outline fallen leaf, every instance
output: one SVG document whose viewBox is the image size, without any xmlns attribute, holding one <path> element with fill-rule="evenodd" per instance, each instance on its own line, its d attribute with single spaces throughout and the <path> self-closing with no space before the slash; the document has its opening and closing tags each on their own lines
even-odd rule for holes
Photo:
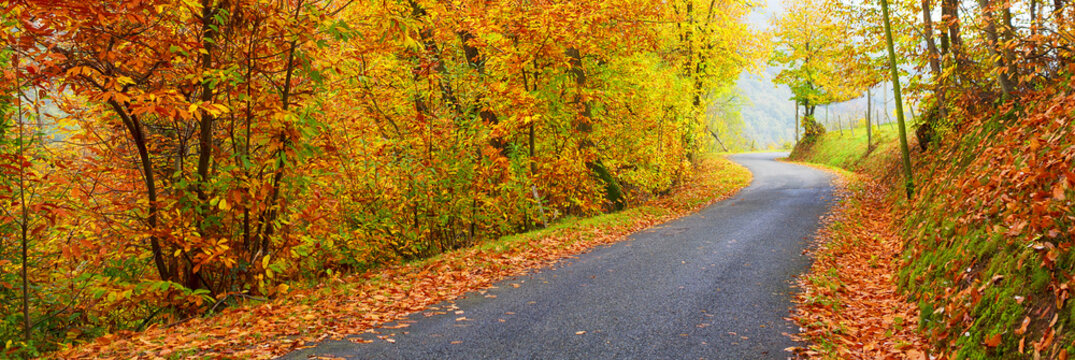
<svg viewBox="0 0 1075 360">
<path fill-rule="evenodd" d="M 912 360 L 926 360 L 927 358 L 925 354 L 920 351 L 914 349 L 910 349 L 912 350 L 909 350 L 904 354 L 907 359 Z"/>
<path fill-rule="evenodd" d="M 1026 331 L 1031 321 L 1030 317 L 1028 316 L 1023 319 L 1021 326 L 1015 332 L 1016 335 L 1023 335 Z"/>
<path fill-rule="evenodd" d="M 999 333 L 989 337 L 987 337 L 984 342 L 984 345 L 988 347 L 997 347 L 1001 342 L 1001 334 Z"/>
</svg>

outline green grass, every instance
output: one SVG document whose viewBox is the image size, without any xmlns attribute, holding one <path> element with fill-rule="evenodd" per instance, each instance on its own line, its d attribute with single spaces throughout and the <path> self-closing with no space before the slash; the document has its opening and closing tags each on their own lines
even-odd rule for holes
<svg viewBox="0 0 1075 360">
<path fill-rule="evenodd" d="M 865 125 L 856 128 L 852 130 L 834 131 L 830 130 L 812 143 L 804 143 L 794 149 L 789 159 L 797 161 L 802 161 L 856 171 L 868 168 L 881 167 L 885 161 L 876 158 L 876 154 L 887 154 L 896 149 L 898 129 L 895 125 L 886 124 L 881 126 L 874 126 L 872 130 L 872 149 L 867 148 L 868 137 Z"/>
</svg>

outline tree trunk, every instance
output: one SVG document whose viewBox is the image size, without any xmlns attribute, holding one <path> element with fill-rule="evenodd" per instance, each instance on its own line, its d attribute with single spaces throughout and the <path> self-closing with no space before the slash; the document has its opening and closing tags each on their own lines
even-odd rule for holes
<svg viewBox="0 0 1075 360">
<path fill-rule="evenodd" d="M 898 68 L 897 66 L 889 17 L 888 0 L 882 0 L 882 10 L 884 27 L 885 31 L 888 55 L 888 60 L 892 79 L 899 133 L 904 172 L 906 194 L 909 199 L 913 197 L 914 189 L 909 152 L 906 134 L 906 128 L 903 114 L 901 93 Z"/>
<path fill-rule="evenodd" d="M 867 87 L 867 107 L 865 119 L 866 119 L 867 141 L 867 153 L 872 147 L 872 142 L 871 107 L 872 104 L 871 89 Z"/>
<path fill-rule="evenodd" d="M 207 111 L 201 111 L 199 121 L 199 153 L 197 171 L 198 177 L 200 182 L 196 189 L 200 202 L 207 205 L 207 192 L 209 185 L 209 170 L 213 147 L 212 131 L 215 118 Z M 214 7 L 210 5 L 210 0 L 202 0 L 202 46 L 205 51 L 201 53 L 201 66 L 204 71 L 212 68 L 212 55 L 214 51 L 214 42 L 216 38 L 213 23 L 213 18 L 216 12 Z M 210 78 L 202 79 L 200 99 L 204 105 L 213 101 L 213 91 Z"/>
<path fill-rule="evenodd" d="M 717 134 L 713 131 L 707 127 L 706 126 L 706 131 L 714 138 L 721 147 L 724 152 L 729 152 L 729 150 L 723 143 Z"/>
<path fill-rule="evenodd" d="M 887 124 L 891 124 L 890 112 L 888 112 L 887 99 L 887 82 L 882 82 L 882 104 L 884 115 L 886 125 Z"/>
<path fill-rule="evenodd" d="M 459 31 L 458 33 L 467 63 L 473 69 L 477 72 L 479 79 L 484 80 L 485 74 L 485 61 L 479 50 L 469 43 L 475 38 L 470 31 Z M 495 127 L 499 122 L 497 115 L 484 104 L 485 99 L 483 95 L 479 94 L 475 100 L 475 105 L 480 117 L 487 126 Z M 501 156 L 507 157 L 507 145 L 503 138 L 499 136 L 491 136 L 489 141 L 490 145 L 497 149 Z"/>
<path fill-rule="evenodd" d="M 1002 50 L 996 27 L 995 13 L 993 8 L 991 0 L 977 0 L 982 13 L 983 30 L 985 34 L 987 42 L 987 49 L 991 58 L 995 59 L 994 64 L 995 68 L 1000 70 L 997 76 L 998 83 L 1004 97 L 1008 97 L 1014 90 L 1014 84 L 1008 67 L 1007 62 Z"/>
<path fill-rule="evenodd" d="M 942 19 L 947 30 L 947 38 L 950 43 L 950 52 L 952 55 L 957 81 L 962 67 L 963 57 L 962 50 L 961 27 L 958 12 L 959 5 L 958 0 L 942 0 Z"/>
<path fill-rule="evenodd" d="M 275 221 L 284 210 L 284 202 L 280 201 L 285 171 L 287 164 L 286 149 L 290 142 L 284 133 L 280 133 L 279 138 L 281 146 L 276 155 L 277 159 L 277 165 L 272 178 L 269 205 L 262 218 L 263 230 L 260 235 L 258 255 L 267 257 L 271 251 L 271 242 L 277 226 Z M 295 62 L 299 43 L 293 39 L 289 44 L 284 70 L 284 83 L 280 91 L 281 101 L 280 105 L 282 110 L 287 111 L 290 107 L 291 96 L 293 91 L 291 83 L 297 66 Z M 299 0 L 295 5 L 294 17 L 298 19 L 300 15 L 303 1 Z M 278 206 L 277 202 L 281 202 Z"/>
<path fill-rule="evenodd" d="M 166 265 L 163 251 L 158 238 L 155 234 L 158 226 L 158 198 L 153 167 L 146 143 L 146 137 L 141 126 L 140 120 L 135 116 L 128 113 L 125 108 L 111 98 L 108 103 L 120 118 L 128 131 L 137 149 L 144 182 L 146 189 L 148 213 L 147 220 L 150 234 L 149 239 L 153 260 L 161 280 L 180 282 L 170 267 Z"/>
<path fill-rule="evenodd" d="M 946 117 L 945 104 L 946 90 L 944 84 L 943 74 L 940 61 L 940 55 L 933 38 L 933 24 L 931 14 L 931 0 L 922 0 L 922 12 L 925 29 L 924 34 L 930 65 L 934 80 L 934 90 L 936 98 L 936 106 L 942 119 Z"/>
<path fill-rule="evenodd" d="M 214 144 L 212 134 L 215 121 L 215 117 L 207 111 L 202 111 L 191 115 L 198 116 L 199 136 L 198 161 L 197 168 L 198 182 L 195 188 L 198 200 L 198 208 L 204 207 L 204 211 L 209 212 L 214 210 L 209 204 L 210 173 L 209 173 Z M 202 71 L 207 71 L 213 68 L 212 57 L 214 50 L 214 45 L 217 38 L 213 19 L 216 14 L 216 9 L 209 0 L 202 0 L 202 46 L 204 50 L 201 54 L 200 60 Z M 204 106 L 210 103 L 215 99 L 210 77 L 202 77 L 200 100 Z M 187 270 L 185 285 L 193 290 L 197 285 L 194 279 L 202 279 L 201 275 L 195 270 L 196 266 L 192 262 Z M 208 233 L 207 224 L 203 220 L 207 218 L 207 214 L 200 214 L 199 225 L 199 231 L 204 234 Z M 210 288 L 203 280 L 203 286 Z"/>
<path fill-rule="evenodd" d="M 795 143 L 798 143 L 799 139 L 799 106 L 798 101 L 795 101 L 794 104 L 795 111 L 794 124 L 794 137 Z"/>
<path fill-rule="evenodd" d="M 1005 2 L 1002 13 L 1003 19 L 1001 34 L 1002 39 L 1001 50 L 1006 63 L 1006 74 L 1013 87 L 1018 87 L 1019 79 L 1019 74 L 1015 52 L 1011 45 L 1015 38 L 1014 28 L 1012 22 L 1011 2 Z"/>
<path fill-rule="evenodd" d="M 22 312 L 23 320 L 24 341 L 28 343 L 31 341 L 31 325 L 29 307 L 28 253 L 29 241 L 28 237 L 29 219 L 29 209 L 26 198 L 27 185 L 26 180 L 26 173 L 29 169 L 25 168 L 26 157 L 25 150 L 25 134 L 23 112 L 21 80 L 19 76 L 19 59 L 17 55 L 12 57 L 14 70 L 16 97 L 18 134 L 17 138 L 18 144 L 16 161 L 18 161 L 19 177 L 19 198 L 20 216 L 19 227 L 21 247 Z"/>
<path fill-rule="evenodd" d="M 434 69 L 437 73 L 444 74 L 447 72 L 443 60 L 440 58 L 441 52 L 433 36 L 432 29 L 427 26 L 419 30 L 419 36 L 426 54 L 434 58 Z M 439 80 L 437 82 L 445 101 L 454 112 L 458 115 L 462 115 L 462 109 L 451 85 Z M 410 4 L 412 8 L 412 15 L 416 20 L 429 15 L 426 10 L 412 0 Z M 424 108 L 426 104 L 416 104 L 416 106 L 420 105 Z M 419 77 L 418 72 L 415 72 L 415 78 Z"/>
<path fill-rule="evenodd" d="M 533 121 L 532 117 L 528 129 L 528 138 L 529 160 L 528 160 L 531 178 L 536 175 L 536 163 L 535 156 L 536 158 L 535 141 L 536 137 L 535 130 L 535 125 Z M 529 83 L 527 80 L 527 74 L 524 68 L 522 74 L 522 79 L 524 88 L 527 92 L 531 91 Z"/>
<path fill-rule="evenodd" d="M 583 149 L 592 148 L 594 145 L 589 136 L 592 131 L 592 104 L 588 101 L 584 100 L 581 94 L 586 85 L 587 79 L 580 51 L 576 48 L 568 48 L 565 52 L 569 59 L 570 71 L 576 83 L 578 90 L 573 101 L 576 105 L 580 106 L 580 113 L 575 122 L 574 126 L 581 139 L 579 146 Z M 613 209 L 618 210 L 624 207 L 622 190 L 619 184 L 600 160 L 587 161 L 586 166 L 597 175 L 599 179 L 603 181 L 605 186 L 606 198 L 612 205 Z"/>
<path fill-rule="evenodd" d="M 1041 24 L 1040 19 L 1038 15 L 1038 0 L 1030 0 L 1029 7 L 1029 14 L 1031 21 L 1030 33 L 1032 36 L 1037 35 L 1040 29 Z"/>
</svg>

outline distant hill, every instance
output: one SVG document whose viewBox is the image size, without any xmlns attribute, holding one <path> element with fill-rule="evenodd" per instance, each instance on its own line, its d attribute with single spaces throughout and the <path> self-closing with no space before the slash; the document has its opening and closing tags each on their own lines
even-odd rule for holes
<svg viewBox="0 0 1075 360">
<path fill-rule="evenodd" d="M 779 146 L 785 142 L 789 142 L 794 140 L 793 126 L 794 112 L 790 89 L 783 85 L 777 86 L 770 80 L 779 72 L 779 68 L 771 67 L 758 74 L 743 73 L 738 80 L 738 88 L 741 100 L 741 107 L 740 111 L 744 124 L 744 135 L 755 142 L 759 147 Z"/>
<path fill-rule="evenodd" d="M 770 67 L 758 74 L 745 73 L 740 76 L 737 83 L 741 106 L 740 112 L 743 120 L 744 134 L 748 139 L 754 141 L 758 148 L 779 147 L 785 143 L 794 141 L 793 124 L 795 112 L 791 97 L 790 89 L 783 85 L 776 85 L 771 81 L 780 70 L 776 67 Z M 845 102 L 817 108 L 815 116 L 822 122 L 828 130 L 835 131 L 841 128 L 847 128 L 851 121 L 857 126 L 863 123 L 866 110 L 866 97 L 862 97 Z M 874 123 L 886 123 L 895 121 L 891 89 L 886 85 L 874 87 L 871 94 L 873 99 L 872 109 L 876 117 Z M 905 114 L 909 120 L 912 114 L 909 112 Z M 885 101 L 887 101 L 887 117 L 886 112 Z"/>
</svg>

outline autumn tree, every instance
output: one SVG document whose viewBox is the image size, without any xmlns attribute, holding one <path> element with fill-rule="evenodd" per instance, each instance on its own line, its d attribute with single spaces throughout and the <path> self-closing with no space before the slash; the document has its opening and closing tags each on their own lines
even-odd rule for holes
<svg viewBox="0 0 1075 360">
<path fill-rule="evenodd" d="M 48 241 L 55 230 L 52 226 L 64 211 L 59 204 L 59 199 L 66 195 L 66 184 L 50 180 L 63 165 L 62 158 L 53 156 L 48 146 L 56 141 L 50 127 L 53 123 L 46 112 L 52 102 L 45 90 L 48 85 L 46 78 L 40 76 L 41 67 L 17 49 L 21 40 L 19 32 L 25 25 L 15 21 L 16 10 L 0 18 L 0 30 L 7 46 L 0 48 L 0 61 L 7 65 L 0 77 L 0 271 L 0 308 L 5 315 L 0 322 L 0 339 L 10 340 L 8 354 L 19 356 L 38 356 L 37 344 L 42 342 L 43 337 L 37 327 L 51 320 L 47 310 L 63 302 L 42 289 L 48 283 L 42 283 L 42 276 L 56 266 L 55 243 Z"/>
<path fill-rule="evenodd" d="M 426 257 L 491 238 L 536 228 L 568 216 L 586 216 L 641 203 L 690 178 L 695 156 L 706 148 L 707 128 L 728 140 L 730 118 L 706 119 L 705 110 L 727 90 L 755 53 L 741 18 L 747 7 L 737 2 L 689 2 L 666 3 L 644 0 L 550 2 L 267 0 L 159 0 L 91 2 L 22 0 L 4 4 L 17 31 L 5 31 L 9 54 L 22 58 L 19 73 L 34 76 L 33 90 L 55 107 L 44 126 L 63 140 L 40 144 L 35 171 L 57 187 L 42 188 L 37 204 L 55 201 L 61 215 L 28 244 L 30 253 L 55 260 L 26 275 L 56 300 L 37 303 L 38 313 L 49 314 L 37 327 L 48 342 L 80 340 L 113 330 L 135 330 L 215 311 L 231 304 L 285 295 L 289 286 L 325 276 Z M 0 245 L 5 284 L 16 264 L 9 236 Z M 17 87 L 5 85 L 0 93 L 10 96 Z M 4 221 L 0 233 L 17 228 Z"/>
<path fill-rule="evenodd" d="M 845 100 L 857 94 L 852 86 L 845 81 L 838 66 L 842 51 L 847 50 L 846 39 L 841 36 L 841 26 L 835 22 L 836 18 L 827 9 L 816 2 L 807 1 L 788 4 L 783 16 L 774 20 L 774 45 L 770 61 L 771 65 L 783 68 L 773 81 L 789 86 L 793 95 L 792 100 L 804 110 L 802 114 L 802 124 L 806 142 L 824 132 L 824 128 L 814 118 L 816 106 Z"/>
<path fill-rule="evenodd" d="M 730 129 L 736 125 L 727 122 L 733 119 L 716 119 L 717 123 L 711 124 L 707 116 L 709 107 L 715 99 L 728 96 L 734 84 L 733 80 L 739 72 L 751 66 L 759 53 L 760 45 L 743 47 L 742 42 L 748 42 L 756 37 L 740 19 L 750 10 L 744 3 L 729 1 L 679 0 L 670 3 L 672 11 L 671 17 L 677 21 L 675 25 L 676 39 L 676 52 L 682 55 L 679 60 L 683 76 L 691 83 L 690 94 L 692 109 L 689 116 L 697 119 L 698 126 L 704 130 L 703 136 L 711 135 L 724 151 L 728 150 L 714 129 Z M 697 139 L 686 139 L 692 143 Z"/>
</svg>

